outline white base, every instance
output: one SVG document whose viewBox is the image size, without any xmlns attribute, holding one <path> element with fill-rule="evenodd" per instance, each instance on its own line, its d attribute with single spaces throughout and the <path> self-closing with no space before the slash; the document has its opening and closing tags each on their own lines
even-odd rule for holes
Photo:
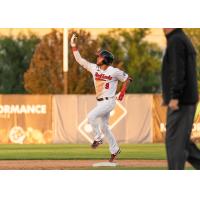
<svg viewBox="0 0 200 200">
<path fill-rule="evenodd" d="M 95 167 L 114 167 L 118 166 L 118 163 L 106 162 L 98 162 L 100 163 L 96 163 L 91 166 Z"/>
</svg>

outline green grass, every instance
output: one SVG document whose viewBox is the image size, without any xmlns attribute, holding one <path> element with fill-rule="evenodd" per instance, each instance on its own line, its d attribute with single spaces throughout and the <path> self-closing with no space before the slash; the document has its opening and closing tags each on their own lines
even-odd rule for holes
<svg viewBox="0 0 200 200">
<path fill-rule="evenodd" d="M 89 160 L 108 159 L 110 155 L 107 145 L 103 145 L 99 147 L 99 148 L 95 150 L 91 149 L 89 145 L 83 144 L 84 145 L 76 144 L 60 144 L 38 145 L 19 145 L 11 144 L 7 145 L 1 144 L 0 147 L 0 160 Z M 123 160 L 131 159 L 138 160 L 162 160 L 166 159 L 165 152 L 165 148 L 164 144 L 124 144 L 120 145 L 122 152 L 118 159 Z M 96 167 L 98 168 L 91 167 L 65 168 L 68 170 L 101 170 L 166 170 L 166 167 L 134 167 L 132 166 L 128 167 L 120 166 L 115 167 Z M 187 169 L 194 169 L 191 167 L 187 167 Z"/>
<path fill-rule="evenodd" d="M 91 149 L 89 145 L 83 144 L 84 145 L 76 144 L 59 144 L 37 145 L 19 145 L 11 144 L 7 145 L 1 144 L 0 147 L 0 160 L 35 160 L 33 159 L 46 160 L 48 159 L 53 160 L 80 160 L 91 159 L 89 160 L 96 159 L 105 159 L 109 158 L 110 154 L 107 145 L 103 145 L 95 150 Z M 138 159 L 161 160 L 166 159 L 165 152 L 164 144 L 122 144 L 121 147 L 122 152 L 118 158 L 123 160 L 127 159 Z"/>
</svg>

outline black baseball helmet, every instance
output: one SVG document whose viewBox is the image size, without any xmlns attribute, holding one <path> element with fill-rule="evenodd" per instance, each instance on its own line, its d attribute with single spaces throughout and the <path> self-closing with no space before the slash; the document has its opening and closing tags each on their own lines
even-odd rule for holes
<svg viewBox="0 0 200 200">
<path fill-rule="evenodd" d="M 97 52 L 97 56 L 102 56 L 104 58 L 103 63 L 103 64 L 108 65 L 112 64 L 114 59 L 114 57 L 112 53 L 106 50 L 101 50 Z"/>
</svg>

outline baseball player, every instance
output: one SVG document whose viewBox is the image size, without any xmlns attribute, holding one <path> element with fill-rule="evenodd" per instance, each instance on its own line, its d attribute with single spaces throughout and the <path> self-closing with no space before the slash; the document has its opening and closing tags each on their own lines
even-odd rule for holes
<svg viewBox="0 0 200 200">
<path fill-rule="evenodd" d="M 109 147 L 111 154 L 109 161 L 112 162 L 120 152 L 120 149 L 109 127 L 108 120 L 109 120 L 110 112 L 114 109 L 116 102 L 115 103 L 116 97 L 116 93 L 118 81 L 124 82 L 122 88 L 120 92 L 117 96 L 117 99 L 121 101 L 124 97 L 127 88 L 129 84 L 132 80 L 126 73 L 117 68 L 114 68 L 112 65 L 114 58 L 113 54 L 111 52 L 104 50 L 97 52 L 97 60 L 96 64 L 88 62 L 88 61 L 82 58 L 78 50 L 77 45 L 77 35 L 73 34 L 70 42 L 75 59 L 80 65 L 91 73 L 93 77 L 96 93 L 97 106 L 88 114 L 88 121 L 92 128 L 95 135 L 93 144 L 90 146 L 95 150 L 99 145 L 103 143 L 103 134 L 108 139 Z M 100 123 L 96 120 L 100 118 Z"/>
</svg>

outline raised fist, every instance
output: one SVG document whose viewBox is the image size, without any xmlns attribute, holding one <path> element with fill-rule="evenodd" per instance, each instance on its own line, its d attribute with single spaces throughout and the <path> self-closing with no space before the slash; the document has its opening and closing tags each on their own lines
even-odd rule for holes
<svg viewBox="0 0 200 200">
<path fill-rule="evenodd" d="M 77 43 L 77 35 L 78 34 L 74 33 L 71 38 L 71 39 L 70 43 L 71 47 L 76 47 L 77 46 L 76 41 Z"/>
</svg>

